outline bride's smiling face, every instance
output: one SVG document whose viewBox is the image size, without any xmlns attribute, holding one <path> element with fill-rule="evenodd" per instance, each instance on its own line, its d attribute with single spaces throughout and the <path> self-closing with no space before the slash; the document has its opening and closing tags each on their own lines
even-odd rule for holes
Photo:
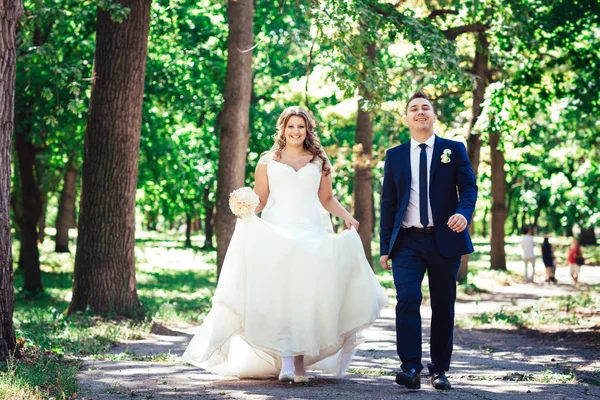
<svg viewBox="0 0 600 400">
<path fill-rule="evenodd" d="M 286 141 L 286 145 L 295 146 L 299 146 L 303 145 L 305 139 L 307 134 L 306 127 L 306 123 L 303 117 L 294 115 L 289 118 L 285 127 L 284 133 Z"/>
</svg>

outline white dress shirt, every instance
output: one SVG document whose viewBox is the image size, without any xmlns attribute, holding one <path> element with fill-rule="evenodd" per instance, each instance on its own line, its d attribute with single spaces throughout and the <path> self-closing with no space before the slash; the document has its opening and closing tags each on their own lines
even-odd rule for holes
<svg viewBox="0 0 600 400">
<path fill-rule="evenodd" d="M 419 195 L 419 172 L 421 148 L 419 146 L 421 143 L 411 138 L 410 145 L 411 184 L 409 202 L 405 216 L 401 226 L 405 228 L 414 227 L 423 227 L 420 220 Z M 429 227 L 433 227 L 433 219 L 430 201 L 430 184 L 431 174 L 430 174 L 433 151 L 433 147 L 435 142 L 435 135 L 432 135 L 428 140 L 424 142 L 427 146 L 426 150 L 427 160 L 427 180 L 428 196 L 427 201 L 428 209 Z"/>
</svg>

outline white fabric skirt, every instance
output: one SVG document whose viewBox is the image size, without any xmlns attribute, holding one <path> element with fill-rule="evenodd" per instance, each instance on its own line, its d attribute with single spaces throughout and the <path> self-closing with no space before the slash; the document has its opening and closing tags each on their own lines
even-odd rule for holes
<svg viewBox="0 0 600 400">
<path fill-rule="evenodd" d="M 224 263 L 213 301 L 213 306 L 206 319 L 184 353 L 183 360 L 219 375 L 243 377 L 270 377 L 279 374 L 282 356 L 305 355 L 305 365 L 311 369 L 334 373 L 343 376 L 360 342 L 360 331 L 372 324 L 388 300 L 366 260 L 360 239 L 354 228 L 336 236 L 308 235 L 304 232 L 283 229 L 253 215 L 238 221 Z"/>
</svg>

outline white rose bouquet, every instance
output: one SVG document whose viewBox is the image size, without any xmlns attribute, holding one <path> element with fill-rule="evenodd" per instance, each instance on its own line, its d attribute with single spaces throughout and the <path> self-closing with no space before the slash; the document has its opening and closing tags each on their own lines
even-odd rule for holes
<svg viewBox="0 0 600 400">
<path fill-rule="evenodd" d="M 243 187 L 233 191 L 230 195 L 229 201 L 229 205 L 232 212 L 238 217 L 243 218 L 250 215 L 254 213 L 254 211 L 259 204 L 260 203 L 258 195 L 249 187 Z"/>
</svg>

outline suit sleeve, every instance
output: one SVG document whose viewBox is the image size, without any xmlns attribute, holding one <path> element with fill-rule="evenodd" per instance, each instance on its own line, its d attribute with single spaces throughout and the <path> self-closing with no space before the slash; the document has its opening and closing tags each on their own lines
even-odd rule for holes
<svg viewBox="0 0 600 400">
<path fill-rule="evenodd" d="M 478 190 L 474 173 L 464 145 L 460 142 L 457 154 L 457 182 L 460 199 L 456 213 L 459 213 L 465 217 L 469 223 L 471 222 L 476 203 Z"/>
<path fill-rule="evenodd" d="M 386 159 L 384 169 L 384 175 L 382 187 L 380 211 L 381 209 L 380 224 L 380 255 L 388 255 L 389 246 L 392 233 L 397 203 L 397 192 L 390 160 L 390 152 L 389 149 L 386 153 Z"/>
</svg>

